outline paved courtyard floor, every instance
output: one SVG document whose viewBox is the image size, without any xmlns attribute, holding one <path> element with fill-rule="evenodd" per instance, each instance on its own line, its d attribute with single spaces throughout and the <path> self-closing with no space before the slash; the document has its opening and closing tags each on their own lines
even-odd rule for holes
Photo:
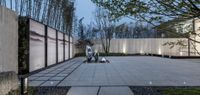
<svg viewBox="0 0 200 95">
<path fill-rule="evenodd" d="M 78 94 L 69 94 L 72 93 L 84 93 L 84 91 L 87 91 L 87 95 L 95 95 L 97 94 L 88 94 L 89 93 L 100 93 L 97 95 L 106 95 L 105 93 L 109 93 L 107 95 L 115 89 L 114 93 L 120 89 L 124 89 L 122 91 L 129 93 L 126 95 L 132 95 L 128 86 L 200 86 L 200 63 L 192 61 L 163 58 L 158 57 L 142 56 L 133 56 L 131 57 L 106 57 L 111 62 L 107 64 L 103 64 L 91 63 L 87 64 L 83 63 L 84 59 L 83 57 L 76 58 L 74 59 L 43 71 L 29 77 L 29 86 L 70 86 L 72 87 L 69 91 L 68 95 L 80 95 Z M 107 86 L 110 90 L 106 91 Z M 86 90 L 80 90 L 84 88 Z M 101 90 L 98 88 L 101 87 Z"/>
<path fill-rule="evenodd" d="M 96 64 L 94 63 L 84 64 L 81 62 L 85 59 L 80 57 L 64 63 L 38 73 L 29 77 L 30 82 L 30 86 L 114 86 L 118 85 L 121 86 L 133 86 L 131 85 L 138 86 L 200 86 L 200 63 L 179 60 L 156 57 L 136 56 L 132 57 L 106 57 L 111 62 L 107 64 Z"/>
</svg>

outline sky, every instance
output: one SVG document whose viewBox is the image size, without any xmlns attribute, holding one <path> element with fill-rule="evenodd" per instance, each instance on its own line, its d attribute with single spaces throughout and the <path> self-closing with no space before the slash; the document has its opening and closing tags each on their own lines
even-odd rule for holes
<svg viewBox="0 0 200 95">
<path fill-rule="evenodd" d="M 94 14 L 96 7 L 96 5 L 90 0 L 76 0 L 76 5 L 75 3 L 76 11 L 76 15 L 78 18 L 79 19 L 83 17 L 84 17 L 83 23 L 86 24 L 90 24 L 91 21 L 94 21 Z M 131 20 L 128 18 L 124 18 L 118 22 L 120 24 L 125 22 L 130 23 L 128 22 L 133 22 L 133 20 Z"/>
<path fill-rule="evenodd" d="M 75 3 L 76 11 L 76 15 L 78 18 L 79 19 L 83 17 L 84 17 L 83 23 L 86 24 L 90 24 L 91 21 L 94 20 L 94 15 L 93 14 L 95 11 L 96 5 L 95 4 L 90 1 L 92 0 L 76 0 L 76 5 Z"/>
</svg>

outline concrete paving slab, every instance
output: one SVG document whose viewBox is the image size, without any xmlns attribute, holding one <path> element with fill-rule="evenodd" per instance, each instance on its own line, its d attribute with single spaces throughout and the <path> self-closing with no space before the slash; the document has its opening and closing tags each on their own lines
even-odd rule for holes
<svg viewBox="0 0 200 95">
<path fill-rule="evenodd" d="M 43 74 L 38 73 L 30 76 L 34 77 L 39 77 L 44 75 L 45 74 Z"/>
<path fill-rule="evenodd" d="M 45 70 L 38 73 L 41 74 L 45 74 L 50 72 L 52 71 Z"/>
<path fill-rule="evenodd" d="M 60 81 L 64 79 L 66 77 L 53 77 L 48 80 Z"/>
<path fill-rule="evenodd" d="M 37 76 L 48 77 L 67 77 L 62 81 L 60 82 L 59 86 L 107 86 L 111 85 L 120 86 L 135 85 L 142 86 L 192 86 L 200 86 L 200 68 L 199 70 L 200 64 L 198 64 L 200 63 L 181 60 L 162 58 L 158 57 L 140 56 L 133 56 L 129 57 L 107 57 L 107 59 L 112 63 L 108 64 L 83 64 L 80 66 L 74 71 L 69 75 L 67 74 L 74 70 L 70 68 L 64 69 L 62 68 L 69 66 L 74 65 L 71 67 L 77 66 L 81 64 L 80 62 L 84 60 L 83 59 L 79 58 L 72 59 L 77 61 L 79 63 L 73 63 L 76 62 L 72 60 L 73 64 L 71 62 L 65 63 L 56 67 L 54 67 L 55 70 L 60 68 L 64 71 L 59 70 L 55 71 L 61 71 L 58 75 L 49 73 L 45 74 L 36 74 L 32 77 L 39 77 Z M 52 70 L 54 69 L 50 69 L 48 70 Z M 148 83 L 151 82 L 153 83 Z"/>
<path fill-rule="evenodd" d="M 115 85 L 139 85 L 144 86 L 149 85 L 148 82 L 151 81 L 154 83 L 150 85 L 155 85 L 164 86 L 168 84 L 172 86 L 174 85 L 185 86 L 181 83 L 184 81 L 188 81 L 188 85 L 200 85 L 199 77 L 195 77 L 200 75 L 200 69 L 196 68 L 200 66 L 200 64 L 194 63 L 188 63 L 188 61 L 184 61 L 171 59 L 155 57 L 141 56 L 135 56 L 133 57 L 108 57 L 108 58 L 111 62 L 111 64 L 83 64 L 75 71 L 64 80 L 67 81 L 72 81 L 74 82 L 69 84 L 74 85 L 80 85 L 77 83 L 83 84 L 82 82 L 86 80 L 91 80 L 92 78 L 92 83 L 89 83 L 85 86 L 90 86 L 90 85 L 94 86 Z"/>
<path fill-rule="evenodd" d="M 107 86 L 110 85 L 108 81 L 92 81 L 92 84 L 90 85 L 94 86 L 98 86 L 99 84 L 99 86 L 103 85 Z"/>
<path fill-rule="evenodd" d="M 36 77 L 32 76 L 27 79 L 31 81 L 32 81 L 40 77 Z"/>
<path fill-rule="evenodd" d="M 60 72 L 60 74 L 68 74 L 72 72 L 70 71 L 62 71 L 64 72 Z"/>
<path fill-rule="evenodd" d="M 131 91 L 129 87 L 101 87 L 100 90 L 99 95 L 134 95 L 132 91 Z"/>
<path fill-rule="evenodd" d="M 63 81 L 59 84 L 57 85 L 60 86 L 74 86 L 72 85 L 77 84 L 77 81 Z"/>
<path fill-rule="evenodd" d="M 97 94 L 99 87 L 74 87 L 70 88 L 69 93 L 68 91 L 67 95 L 97 95 Z"/>
<path fill-rule="evenodd" d="M 55 86 L 60 82 L 58 81 L 48 81 L 44 82 L 41 86 Z"/>
<path fill-rule="evenodd" d="M 61 72 L 62 71 L 53 71 L 48 74 L 57 74 Z"/>
<path fill-rule="evenodd" d="M 63 77 L 68 76 L 68 74 L 58 74 L 54 77 Z"/>
<path fill-rule="evenodd" d="M 51 77 L 57 75 L 55 74 L 47 73 L 49 74 L 44 74 L 43 77 Z"/>
<path fill-rule="evenodd" d="M 28 85 L 31 86 L 39 86 L 45 81 L 30 81 Z"/>
<path fill-rule="evenodd" d="M 45 81 L 51 78 L 52 77 L 40 77 L 34 80 L 38 81 Z"/>
</svg>

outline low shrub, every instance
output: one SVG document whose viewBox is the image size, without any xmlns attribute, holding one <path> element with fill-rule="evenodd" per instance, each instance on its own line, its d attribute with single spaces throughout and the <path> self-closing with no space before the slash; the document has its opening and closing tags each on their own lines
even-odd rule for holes
<svg viewBox="0 0 200 95">
<path fill-rule="evenodd" d="M 36 95 L 37 90 L 33 88 L 29 87 L 28 89 L 28 93 L 24 94 L 27 95 Z M 11 90 L 8 94 L 5 95 L 20 95 L 20 91 L 19 88 L 15 90 Z"/>
</svg>

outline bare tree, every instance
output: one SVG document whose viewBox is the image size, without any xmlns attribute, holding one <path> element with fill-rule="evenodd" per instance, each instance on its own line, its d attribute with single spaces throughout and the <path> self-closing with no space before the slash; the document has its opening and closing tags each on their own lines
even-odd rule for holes
<svg viewBox="0 0 200 95">
<path fill-rule="evenodd" d="M 99 32 L 102 45 L 103 48 L 105 53 L 109 53 L 110 47 L 110 42 L 113 36 L 113 35 L 115 28 L 115 23 L 112 18 L 108 11 L 103 9 L 104 8 L 97 8 L 95 16 L 96 25 L 97 29 L 95 30 Z"/>
<path fill-rule="evenodd" d="M 86 28 L 83 24 L 84 17 L 82 17 L 79 21 L 78 31 L 78 35 L 80 38 L 80 40 L 84 40 L 85 38 L 85 33 L 84 33 L 86 29 L 84 28 Z"/>
<path fill-rule="evenodd" d="M 58 30 L 65 31 L 66 33 L 70 33 L 68 32 L 71 31 L 73 22 L 74 12 L 74 7 L 73 0 L 0 0 L 0 5 L 4 6 L 5 7 L 9 8 L 15 11 L 20 16 L 26 16 L 48 25 L 52 27 L 57 28 Z"/>
</svg>

